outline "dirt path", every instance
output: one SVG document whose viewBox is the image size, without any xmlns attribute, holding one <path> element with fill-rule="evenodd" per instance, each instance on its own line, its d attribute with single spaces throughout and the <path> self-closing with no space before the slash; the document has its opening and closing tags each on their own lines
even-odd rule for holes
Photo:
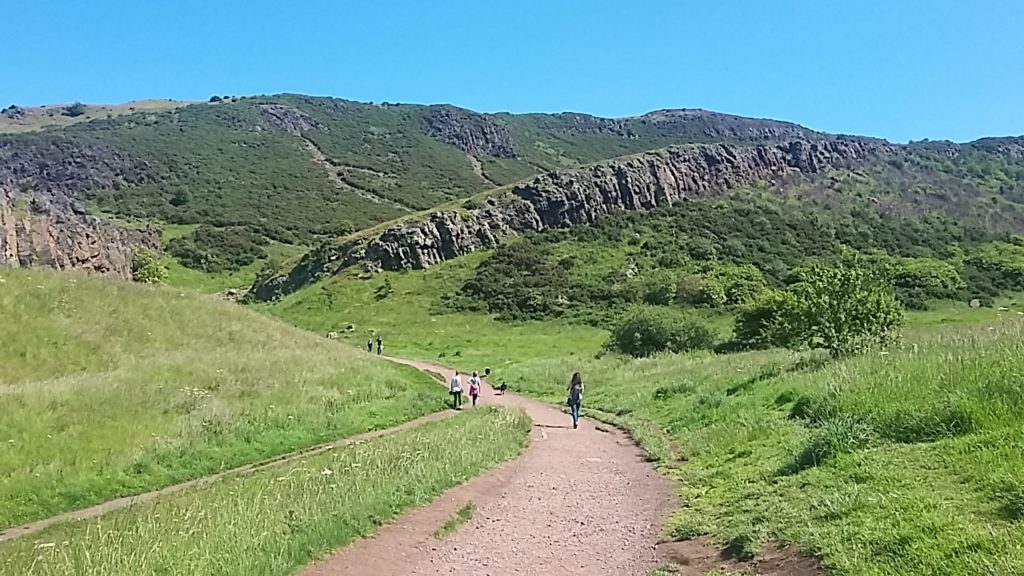
<svg viewBox="0 0 1024 576">
<path fill-rule="evenodd" d="M 227 477 L 248 474 L 270 467 L 301 459 L 339 447 L 360 443 L 421 425 L 426 423 L 443 419 L 455 415 L 454 411 L 432 413 L 394 427 L 361 434 L 285 454 L 259 462 L 241 466 L 216 474 L 199 478 L 142 494 L 115 499 L 91 507 L 65 513 L 19 526 L 0 530 L 0 542 L 25 536 L 39 531 L 52 525 L 68 521 L 93 518 L 112 511 L 129 507 L 161 496 L 173 494 L 187 489 L 196 488 Z"/>
<path fill-rule="evenodd" d="M 336 188 L 343 190 L 350 191 L 372 202 L 385 204 L 406 212 L 412 212 L 412 209 L 392 200 L 375 194 L 367 190 L 353 186 L 344 181 L 337 173 L 336 168 L 319 148 L 316 144 L 307 138 L 303 138 L 306 147 L 313 161 L 323 167 L 329 179 Z"/>
<path fill-rule="evenodd" d="M 308 576 L 320 576 L 533 575 L 608 574 L 618 576 L 644 575 L 659 562 L 655 547 L 664 516 L 672 501 L 672 486 L 646 463 L 640 450 L 623 434 L 583 420 L 578 430 L 571 429 L 571 418 L 553 406 L 509 394 L 502 396 L 485 386 L 481 402 L 523 408 L 534 422 L 529 449 L 519 458 L 451 490 L 426 507 L 413 512 L 382 528 L 374 537 L 357 542 L 302 573 Z M 431 534 L 464 505 L 471 502 L 475 507 L 473 518 L 442 542 Z M 392 359 L 424 370 L 450 375 L 452 370 L 426 363 Z"/>
</svg>

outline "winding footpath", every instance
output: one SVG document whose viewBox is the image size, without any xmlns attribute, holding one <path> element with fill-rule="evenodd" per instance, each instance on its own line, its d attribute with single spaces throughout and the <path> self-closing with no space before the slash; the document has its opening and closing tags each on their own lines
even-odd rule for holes
<svg viewBox="0 0 1024 576">
<path fill-rule="evenodd" d="M 671 484 L 656 473 L 626 434 L 582 420 L 579 429 L 572 429 L 570 417 L 551 405 L 510 394 L 498 395 L 486 384 L 480 402 L 523 409 L 533 421 L 530 446 L 523 455 L 447 492 L 432 503 L 382 527 L 375 536 L 355 543 L 301 573 L 306 576 L 472 575 L 476 576 L 608 574 L 618 576 L 645 575 L 658 564 L 656 545 L 665 512 L 671 508 L 673 490 Z M 468 502 L 476 506 L 472 519 L 442 541 L 431 534 Z M 451 375 L 453 370 L 427 363 L 390 358 L 425 371 Z M 487 441 L 468 437 L 467 442 Z"/>
<path fill-rule="evenodd" d="M 357 541 L 299 573 L 308 576 L 544 575 L 607 574 L 618 576 L 646 575 L 659 562 L 656 549 L 660 528 L 673 500 L 673 487 L 646 462 L 640 449 L 623 433 L 583 419 L 574 431 L 570 417 L 554 406 L 508 393 L 500 395 L 484 382 L 480 404 L 521 408 L 533 422 L 530 445 L 522 455 L 440 495 L 435 501 L 384 526 L 372 537 Z M 139 495 L 119 499 L 0 531 L 0 541 L 26 536 L 58 523 L 89 518 L 166 495 L 198 487 L 231 475 L 242 475 L 338 447 L 357 443 L 455 415 L 451 410 L 425 416 L 395 427 L 358 435 Z M 471 519 L 442 541 L 432 533 L 470 502 L 476 509 Z M 453 374 L 451 369 L 423 362 L 386 358 L 446 378 Z M 467 438 L 465 443 L 484 442 L 488 439 Z"/>
</svg>

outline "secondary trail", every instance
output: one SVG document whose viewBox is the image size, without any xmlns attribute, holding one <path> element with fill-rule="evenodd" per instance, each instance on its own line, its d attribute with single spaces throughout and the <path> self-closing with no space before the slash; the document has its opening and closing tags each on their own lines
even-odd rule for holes
<svg viewBox="0 0 1024 576">
<path fill-rule="evenodd" d="M 572 429 L 570 417 L 553 406 L 509 393 L 499 396 L 485 382 L 481 403 L 522 408 L 533 421 L 530 446 L 521 456 L 444 493 L 432 503 L 382 527 L 374 537 L 358 541 L 301 573 L 307 576 L 472 575 L 613 574 L 617 576 L 644 575 L 659 563 L 655 547 L 664 517 L 672 502 L 672 485 L 655 472 L 632 441 L 623 433 L 598 427 L 583 419 L 578 430 Z M 441 541 L 431 534 L 467 502 L 475 506 L 474 516 L 453 534 Z M 450 375 L 453 370 L 428 363 L 388 358 L 426 371 Z M 488 439 L 466 438 L 466 445 Z"/>
<path fill-rule="evenodd" d="M 21 525 L 0 530 L 0 542 L 25 536 L 42 530 L 50 526 L 68 521 L 90 519 L 115 510 L 126 508 L 163 496 L 202 486 L 227 477 L 249 474 L 261 470 L 311 456 L 337 448 L 360 443 L 421 425 L 453 416 L 453 411 L 431 413 L 390 428 L 377 430 L 290 452 L 258 462 L 240 466 L 217 473 L 141 494 L 114 499 L 86 508 L 67 512 Z"/>
</svg>

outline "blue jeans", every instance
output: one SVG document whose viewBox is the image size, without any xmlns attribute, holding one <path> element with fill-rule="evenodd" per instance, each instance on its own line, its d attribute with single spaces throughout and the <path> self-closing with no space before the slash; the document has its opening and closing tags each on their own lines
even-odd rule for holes
<svg viewBox="0 0 1024 576">
<path fill-rule="evenodd" d="M 569 402 L 569 406 L 570 408 L 574 426 L 578 425 L 580 406 L 581 408 L 581 401 L 576 401 L 574 402 Z"/>
</svg>

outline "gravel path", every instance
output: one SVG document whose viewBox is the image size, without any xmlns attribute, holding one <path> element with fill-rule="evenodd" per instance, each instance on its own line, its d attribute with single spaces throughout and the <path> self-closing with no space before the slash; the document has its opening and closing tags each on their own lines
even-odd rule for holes
<svg viewBox="0 0 1024 576">
<path fill-rule="evenodd" d="M 445 493 L 433 503 L 383 527 L 374 537 L 359 541 L 303 572 L 306 576 L 472 575 L 476 576 L 604 574 L 618 576 L 644 575 L 659 562 L 655 547 L 664 515 L 672 503 L 672 486 L 644 461 L 641 451 L 623 434 L 582 419 L 579 429 L 573 430 L 570 417 L 552 406 L 511 394 L 499 395 L 485 385 L 481 403 L 522 407 L 534 422 L 530 446 L 521 457 Z M 431 534 L 460 508 L 472 501 L 476 509 L 471 520 L 442 541 Z M 451 376 L 451 370 L 426 363 L 392 359 L 422 369 Z"/>
</svg>

